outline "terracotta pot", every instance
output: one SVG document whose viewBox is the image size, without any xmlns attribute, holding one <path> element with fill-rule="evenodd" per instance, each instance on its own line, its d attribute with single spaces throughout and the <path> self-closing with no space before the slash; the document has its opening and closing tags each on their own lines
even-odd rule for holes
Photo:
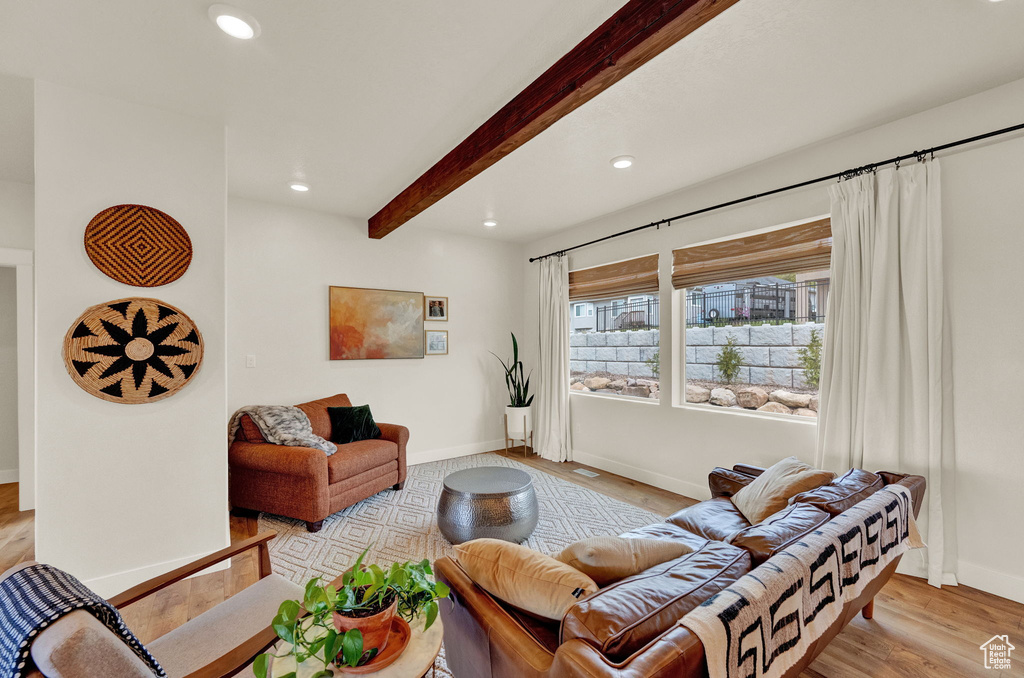
<svg viewBox="0 0 1024 678">
<path fill-rule="evenodd" d="M 344 616 L 336 611 L 332 614 L 334 625 L 339 634 L 343 634 L 352 629 L 358 629 L 362 633 L 364 653 L 374 648 L 378 650 L 376 657 L 383 652 L 387 644 L 397 603 L 397 596 L 388 608 L 374 615 L 366 617 L 352 617 Z"/>
</svg>

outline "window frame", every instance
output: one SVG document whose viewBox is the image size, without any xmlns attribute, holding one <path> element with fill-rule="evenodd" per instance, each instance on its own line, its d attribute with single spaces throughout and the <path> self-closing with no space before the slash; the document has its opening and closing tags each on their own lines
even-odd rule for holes
<svg viewBox="0 0 1024 678">
<path fill-rule="evenodd" d="M 685 398 L 687 381 L 686 338 L 688 302 L 687 295 L 690 289 L 699 290 L 701 295 L 707 294 L 708 283 L 688 288 L 673 288 L 671 298 L 672 308 L 677 320 L 672 323 L 672 359 L 678 361 L 678 367 L 673 369 L 672 407 L 699 412 L 716 412 L 720 415 L 744 415 L 771 421 L 785 421 L 804 426 L 817 426 L 818 417 L 811 418 L 792 414 L 764 412 L 742 408 L 724 407 L 703 403 L 688 403 Z M 691 247 L 727 241 L 751 236 L 830 218 L 830 214 L 813 218 L 746 232 L 724 238 L 720 238 L 686 246 Z M 817 289 L 815 289 L 814 307 L 817 311 Z M 826 325 L 828 321 L 827 312 L 820 324 Z M 793 322 L 793 328 L 797 327 L 799 323 Z"/>
</svg>

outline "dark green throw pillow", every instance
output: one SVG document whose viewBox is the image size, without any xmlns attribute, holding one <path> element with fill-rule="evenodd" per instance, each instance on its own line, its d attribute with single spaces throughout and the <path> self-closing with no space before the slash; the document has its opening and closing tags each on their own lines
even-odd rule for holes
<svg viewBox="0 0 1024 678">
<path fill-rule="evenodd" d="M 363 440 L 380 438 L 382 434 L 379 428 L 374 421 L 369 405 L 362 405 L 353 407 L 327 407 L 328 413 L 331 423 L 331 441 L 338 444 L 345 444 Z"/>
</svg>

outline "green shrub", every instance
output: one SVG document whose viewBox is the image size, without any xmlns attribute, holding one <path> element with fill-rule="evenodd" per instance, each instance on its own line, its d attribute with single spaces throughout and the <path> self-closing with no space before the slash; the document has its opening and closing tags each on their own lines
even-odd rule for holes
<svg viewBox="0 0 1024 678">
<path fill-rule="evenodd" d="M 729 337 L 726 344 L 718 354 L 716 362 L 720 377 L 727 383 L 732 383 L 738 375 L 742 362 L 742 358 L 733 338 Z"/>
<path fill-rule="evenodd" d="M 822 341 L 819 330 L 812 329 L 809 344 L 805 347 L 801 347 L 798 351 L 798 361 L 804 371 L 804 381 L 808 386 L 816 388 L 819 386 L 821 371 Z"/>
<path fill-rule="evenodd" d="M 652 371 L 654 378 L 659 378 L 660 368 L 660 348 L 654 352 L 653 357 L 645 361 L 645 362 Z"/>
</svg>

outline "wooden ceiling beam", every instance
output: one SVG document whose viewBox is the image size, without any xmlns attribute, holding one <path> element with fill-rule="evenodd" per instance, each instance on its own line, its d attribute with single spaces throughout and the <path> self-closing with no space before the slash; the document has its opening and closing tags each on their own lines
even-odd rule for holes
<svg viewBox="0 0 1024 678">
<path fill-rule="evenodd" d="M 369 219 L 368 229 L 370 238 L 382 238 L 536 136 L 554 123 L 611 86 L 740 0 L 630 0 L 621 9 L 552 66 L 403 191 Z"/>
</svg>

